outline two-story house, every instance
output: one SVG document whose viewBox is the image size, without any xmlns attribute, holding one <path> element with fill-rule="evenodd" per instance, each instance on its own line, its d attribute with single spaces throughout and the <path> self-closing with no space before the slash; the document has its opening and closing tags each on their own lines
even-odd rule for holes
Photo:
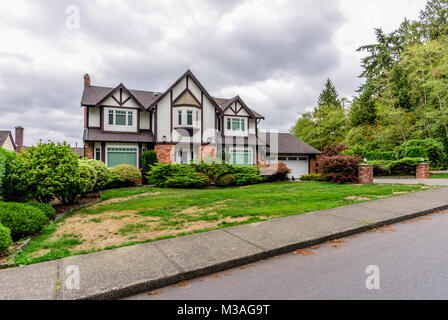
<svg viewBox="0 0 448 320">
<path fill-rule="evenodd" d="M 84 89 L 81 105 L 84 109 L 84 152 L 86 157 L 103 161 L 109 167 L 121 164 L 130 164 L 141 168 L 141 154 L 147 150 L 155 150 L 160 163 L 187 163 L 195 159 L 202 159 L 208 156 L 221 158 L 232 164 L 243 165 L 254 165 L 262 162 L 277 161 L 286 162 L 293 171 L 292 176 L 297 177 L 315 170 L 315 157 L 320 152 L 289 134 L 280 134 L 260 132 L 258 128 L 260 121 L 266 118 L 247 106 L 239 96 L 229 99 L 212 97 L 191 71 L 188 70 L 164 92 L 132 90 L 121 84 L 114 88 L 91 85 L 89 74 L 84 75 Z"/>
</svg>

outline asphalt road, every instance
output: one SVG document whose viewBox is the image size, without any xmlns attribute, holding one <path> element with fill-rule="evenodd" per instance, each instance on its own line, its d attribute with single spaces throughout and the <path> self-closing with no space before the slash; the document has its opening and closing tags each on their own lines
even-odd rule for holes
<svg viewBox="0 0 448 320">
<path fill-rule="evenodd" d="M 226 299 L 259 300 L 283 299 L 287 300 L 304 299 L 436 299 L 448 299 L 448 211 L 397 224 L 372 232 L 365 233 L 345 239 L 342 243 L 329 243 L 320 247 L 293 254 L 287 254 L 240 268 L 236 268 L 216 274 L 156 290 L 150 295 L 144 293 L 127 299 L 150 300 L 177 299 L 188 300 Z M 379 289 L 366 289 L 366 279 L 373 274 L 367 274 L 366 269 L 370 266 L 377 266 L 379 270 Z"/>
</svg>

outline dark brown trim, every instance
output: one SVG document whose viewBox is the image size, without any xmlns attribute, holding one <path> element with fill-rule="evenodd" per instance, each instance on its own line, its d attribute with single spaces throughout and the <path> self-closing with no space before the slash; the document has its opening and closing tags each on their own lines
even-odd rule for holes
<svg viewBox="0 0 448 320">
<path fill-rule="evenodd" d="M 106 142 L 101 142 L 101 161 L 106 164 Z M 94 151 L 94 156 L 95 154 L 95 144 L 93 145 Z"/>
<path fill-rule="evenodd" d="M 139 169 L 142 169 L 142 143 L 138 143 L 138 157 Z"/>
<path fill-rule="evenodd" d="M 154 118 L 155 116 L 154 123 L 155 129 L 154 129 L 155 131 L 153 133 L 154 138 L 157 143 L 158 139 L 158 105 L 156 105 L 155 109 L 155 113 Z"/>
<path fill-rule="evenodd" d="M 173 106 L 177 104 L 176 103 L 186 94 L 189 93 L 197 103 L 200 107 L 201 103 L 195 96 L 188 88 L 186 88 L 179 94 L 173 102 Z M 185 104 L 180 104 L 182 105 L 178 105 L 178 106 L 182 106 Z"/>
<path fill-rule="evenodd" d="M 134 99 L 138 106 L 144 111 L 146 111 L 146 110 L 142 104 L 140 102 L 131 92 L 131 91 L 126 88 L 123 84 L 124 83 L 120 83 L 117 87 L 113 89 L 102 99 L 95 105 L 97 106 L 101 106 L 107 99 L 111 97 L 121 106 L 123 105 L 120 102 L 123 102 L 122 101 L 122 91 L 125 90 L 125 91 L 128 95 Z M 117 100 L 115 97 L 113 97 L 113 94 L 117 92 L 117 90 L 120 90 L 120 101 L 119 103 Z"/>
<path fill-rule="evenodd" d="M 172 138 L 173 132 L 173 90 L 171 90 L 170 93 L 170 139 L 171 143 L 173 140 L 173 136 Z"/>
<path fill-rule="evenodd" d="M 102 132 L 104 132 L 104 108 L 100 108 L 100 127 Z"/>
<path fill-rule="evenodd" d="M 138 110 L 137 111 L 137 133 L 140 133 L 140 112 L 142 111 Z"/>
<path fill-rule="evenodd" d="M 181 105 L 173 105 L 173 109 L 174 108 L 190 107 L 198 109 L 203 109 L 200 106 L 187 104 L 183 104 Z"/>
<path fill-rule="evenodd" d="M 102 108 L 110 108 L 119 109 L 128 110 L 132 110 L 147 111 L 145 110 L 141 110 L 140 108 L 132 107 L 122 107 L 118 106 L 104 105 L 99 106 Z"/>
<path fill-rule="evenodd" d="M 203 113 L 204 107 L 203 109 L 204 95 L 202 91 L 201 92 L 201 103 L 200 101 L 201 109 L 201 143 L 203 143 L 204 139 L 204 129 L 203 131 L 204 125 L 203 121 L 204 117 Z M 201 154 L 201 158 L 202 160 L 202 156 Z"/>
<path fill-rule="evenodd" d="M 148 109 L 152 109 L 153 108 L 176 86 L 182 81 L 182 79 L 188 75 L 191 79 L 199 88 L 205 95 L 209 100 L 218 112 L 221 112 L 221 109 L 217 103 L 210 95 L 191 71 L 192 70 L 188 70 L 177 80 L 161 95 L 154 101 L 151 104 L 148 108 Z"/>
</svg>

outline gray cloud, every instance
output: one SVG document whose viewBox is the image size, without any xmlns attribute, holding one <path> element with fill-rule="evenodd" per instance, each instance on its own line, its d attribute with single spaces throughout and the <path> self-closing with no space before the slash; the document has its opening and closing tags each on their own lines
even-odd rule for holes
<svg viewBox="0 0 448 320">
<path fill-rule="evenodd" d="M 10 45 L 0 44 L 0 108 L 2 112 L 0 128 L 12 128 L 18 123 L 29 129 L 32 134 L 55 135 L 44 139 L 80 141 L 82 133 L 82 113 L 79 107 L 82 90 L 82 77 L 85 72 L 91 73 L 93 84 L 115 86 L 122 81 L 130 88 L 163 91 L 188 68 L 192 69 L 212 95 L 216 96 L 240 94 L 252 107 L 266 116 L 265 127 L 287 129 L 293 124 L 298 112 L 313 104 L 325 78 L 340 66 L 340 54 L 333 40 L 335 33 L 345 21 L 336 1 L 329 0 L 315 1 L 175 1 L 170 2 L 152 1 L 54 1 L 41 1 L 25 2 L 26 9 L 16 14 L 0 13 L 0 36 L 17 32 Z M 65 7 L 72 4 L 78 5 L 80 9 L 81 26 L 80 30 L 66 30 L 65 25 Z M 26 143 L 33 143 L 42 137 L 26 135 Z M 252 94 L 258 90 L 264 94 L 262 98 Z M 270 81 L 275 81 L 276 87 L 269 86 Z"/>
</svg>

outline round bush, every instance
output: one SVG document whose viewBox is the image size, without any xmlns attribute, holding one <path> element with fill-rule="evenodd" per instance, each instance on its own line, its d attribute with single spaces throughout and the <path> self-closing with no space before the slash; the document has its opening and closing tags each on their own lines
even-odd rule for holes
<svg viewBox="0 0 448 320">
<path fill-rule="evenodd" d="M 82 192 L 85 193 L 91 192 L 94 190 L 97 180 L 97 173 L 93 166 L 89 163 L 85 161 L 81 160 L 79 162 L 79 169 L 82 182 Z"/>
<path fill-rule="evenodd" d="M 7 250 L 12 243 L 11 233 L 10 229 L 0 224 L 0 252 L 3 252 Z"/>
<path fill-rule="evenodd" d="M 216 180 L 216 182 L 215 183 L 217 187 L 230 187 L 235 185 L 235 181 L 236 181 L 235 175 L 231 174 L 226 174 L 221 176 Z"/>
<path fill-rule="evenodd" d="M 0 223 L 11 230 L 11 235 L 13 240 L 16 241 L 26 237 L 32 236 L 42 230 L 42 229 L 49 221 L 46 215 L 39 209 L 30 205 L 23 204 L 19 203 L 5 202 L 0 204 Z"/>
<path fill-rule="evenodd" d="M 110 176 L 110 172 L 106 166 L 102 161 L 90 159 L 83 159 L 83 162 L 84 161 L 91 165 L 95 170 L 97 175 L 96 179 L 96 183 L 93 190 L 102 190 L 106 185 L 109 181 Z"/>
<path fill-rule="evenodd" d="M 45 203 L 33 202 L 28 204 L 39 209 L 46 215 L 48 219 L 53 220 L 56 218 L 57 214 L 55 209 L 50 205 Z"/>
<path fill-rule="evenodd" d="M 119 177 L 126 181 L 130 182 L 134 182 L 141 179 L 141 173 L 139 169 L 131 165 L 127 165 L 123 164 L 124 165 L 119 165 L 114 167 L 110 169 L 111 172 L 115 174 Z"/>
</svg>

